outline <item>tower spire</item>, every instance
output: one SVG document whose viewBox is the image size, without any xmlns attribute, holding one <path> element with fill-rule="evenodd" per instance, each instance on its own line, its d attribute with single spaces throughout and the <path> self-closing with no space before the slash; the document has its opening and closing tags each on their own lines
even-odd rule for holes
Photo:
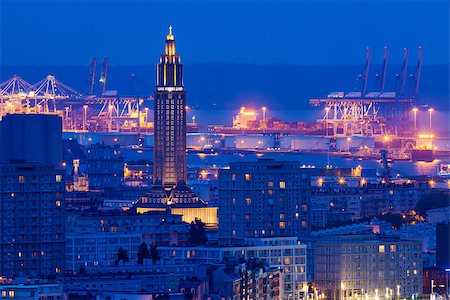
<svg viewBox="0 0 450 300">
<path fill-rule="evenodd" d="M 172 25 L 170 23 L 169 28 L 169 32 L 166 39 L 169 40 L 174 40 L 174 36 L 172 31 L 173 29 Z"/>
</svg>

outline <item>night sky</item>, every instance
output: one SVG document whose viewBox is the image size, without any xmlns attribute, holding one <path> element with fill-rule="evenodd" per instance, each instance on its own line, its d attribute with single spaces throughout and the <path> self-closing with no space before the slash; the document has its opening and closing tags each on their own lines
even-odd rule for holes
<svg viewBox="0 0 450 300">
<path fill-rule="evenodd" d="M 168 24 L 173 24 L 178 47 L 184 63 L 200 63 L 311 64 L 363 64 L 365 46 L 373 47 L 373 61 L 381 61 L 382 49 L 387 44 L 390 48 L 390 60 L 400 62 L 403 46 L 411 49 L 411 60 L 415 60 L 419 44 L 424 47 L 425 55 L 424 64 L 447 64 L 449 60 L 449 5 L 447 0 L 428 0 L 422 1 L 400 0 L 317 1 L 309 0 L 287 1 L 135 1 L 42 1 L 0 0 L 1 20 L 1 64 L 78 65 L 87 65 L 91 57 L 101 58 L 109 56 L 113 65 L 155 64 L 162 50 Z"/>
</svg>

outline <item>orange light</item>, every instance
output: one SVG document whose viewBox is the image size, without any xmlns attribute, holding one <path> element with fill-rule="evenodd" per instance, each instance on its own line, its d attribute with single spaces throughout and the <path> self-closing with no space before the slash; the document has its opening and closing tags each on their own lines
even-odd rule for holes
<svg viewBox="0 0 450 300">
<path fill-rule="evenodd" d="M 345 179 L 344 178 L 340 178 L 339 180 L 339 184 L 342 185 L 345 183 Z"/>
<path fill-rule="evenodd" d="M 361 179 L 360 183 L 362 184 L 360 185 L 364 185 L 368 182 L 364 179 Z"/>
<path fill-rule="evenodd" d="M 418 111 L 418 107 L 417 109 L 416 107 L 412 109 L 413 112 L 417 112 Z"/>
</svg>

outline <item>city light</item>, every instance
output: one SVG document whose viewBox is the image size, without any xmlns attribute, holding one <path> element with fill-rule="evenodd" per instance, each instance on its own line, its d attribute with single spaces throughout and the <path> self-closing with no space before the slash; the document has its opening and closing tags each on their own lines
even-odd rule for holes
<svg viewBox="0 0 450 300">
<path fill-rule="evenodd" d="M 429 128 L 431 132 L 432 129 L 432 114 L 434 110 L 433 108 L 429 108 L 428 110 L 429 114 Z"/>
</svg>

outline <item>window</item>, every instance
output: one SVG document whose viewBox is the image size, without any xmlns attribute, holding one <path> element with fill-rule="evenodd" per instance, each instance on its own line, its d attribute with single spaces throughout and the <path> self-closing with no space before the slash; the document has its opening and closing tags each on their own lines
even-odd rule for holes
<svg viewBox="0 0 450 300">
<path fill-rule="evenodd" d="M 246 214 L 245 217 L 245 219 L 248 219 L 246 220 L 250 219 L 250 214 Z"/>
<path fill-rule="evenodd" d="M 269 181 L 268 183 L 268 187 L 273 187 L 273 185 L 274 185 L 272 181 Z"/>
<path fill-rule="evenodd" d="M 245 180 L 249 181 L 250 179 L 251 181 L 251 174 L 247 174 L 249 173 L 245 174 Z"/>
<path fill-rule="evenodd" d="M 251 204 L 251 198 L 248 197 L 244 200 L 246 200 L 246 204 L 248 205 Z"/>
<path fill-rule="evenodd" d="M 19 175 L 21 176 L 18 176 L 18 179 L 20 183 L 24 183 L 25 181 L 25 177 L 23 175 Z"/>
<path fill-rule="evenodd" d="M 62 180 L 62 175 L 56 175 L 55 178 L 56 182 L 61 182 Z"/>
<path fill-rule="evenodd" d="M 61 201 L 60 200 L 56 200 L 56 206 L 59 207 L 61 206 Z"/>
<path fill-rule="evenodd" d="M 233 182 L 236 178 L 236 174 L 232 174 L 231 176 L 231 180 L 233 180 Z"/>
<path fill-rule="evenodd" d="M 7 294 L 7 292 L 6 291 L 2 291 L 2 298 L 6 298 Z"/>
<path fill-rule="evenodd" d="M 15 291 L 14 290 L 10 290 L 9 293 L 8 292 L 10 298 L 14 298 L 15 296 Z"/>
<path fill-rule="evenodd" d="M 280 181 L 279 183 L 279 187 L 282 189 L 286 188 L 285 187 L 285 182 L 284 181 Z"/>
<path fill-rule="evenodd" d="M 280 229 L 284 229 L 285 227 L 285 222 L 281 221 L 283 222 L 279 222 L 279 227 Z"/>
<path fill-rule="evenodd" d="M 379 253 L 384 253 L 385 251 L 385 245 L 379 245 Z"/>
<path fill-rule="evenodd" d="M 285 218 L 285 214 L 283 213 L 279 215 L 279 217 L 281 220 Z"/>
<path fill-rule="evenodd" d="M 60 268 L 58 267 L 56 267 L 55 270 L 56 273 L 60 273 Z"/>
<path fill-rule="evenodd" d="M 396 252 L 396 245 L 390 245 L 390 252 Z"/>
</svg>

